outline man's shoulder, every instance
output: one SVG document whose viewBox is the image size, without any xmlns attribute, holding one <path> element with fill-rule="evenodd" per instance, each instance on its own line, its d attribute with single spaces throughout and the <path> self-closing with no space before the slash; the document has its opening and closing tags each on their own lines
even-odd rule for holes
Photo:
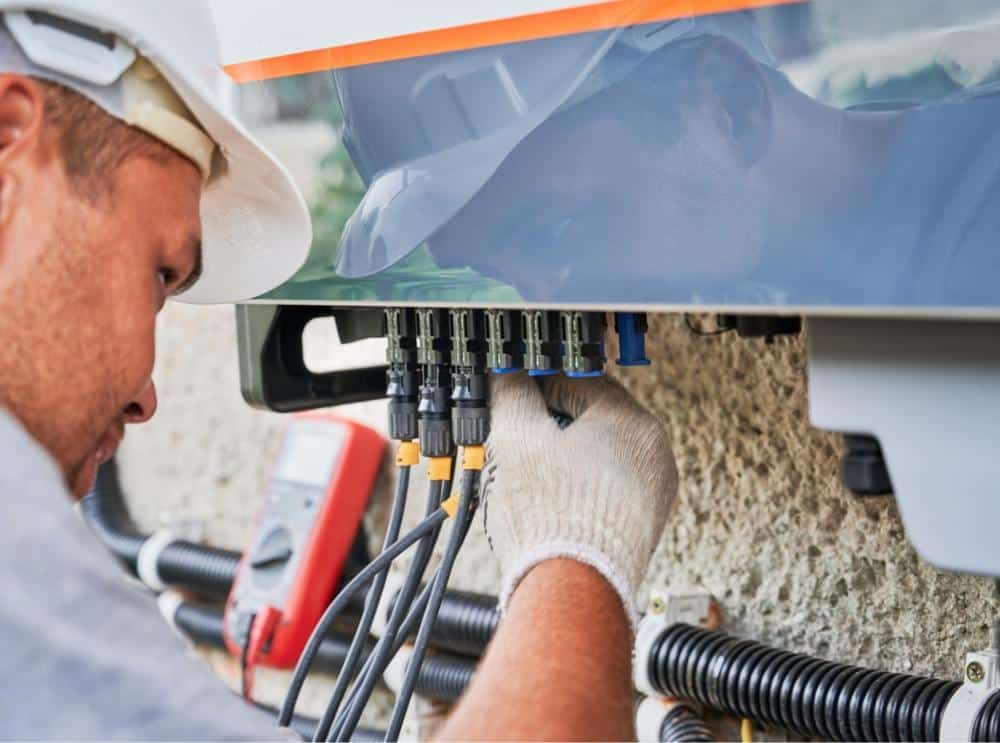
<svg viewBox="0 0 1000 743">
<path fill-rule="evenodd" d="M 262 713 L 249 708 L 200 662 L 189 655 L 180 640 L 159 616 L 152 596 L 128 584 L 118 566 L 76 513 L 58 467 L 47 453 L 7 411 L 0 409 L 0 497 L 5 518 L 5 536 L 0 541 L 0 589 L 5 599 L 0 615 L 0 638 L 6 650 L 4 674 L 0 675 L 0 708 L 4 709 L 3 734 L 11 739 L 217 739 L 270 740 L 283 736 Z"/>
</svg>

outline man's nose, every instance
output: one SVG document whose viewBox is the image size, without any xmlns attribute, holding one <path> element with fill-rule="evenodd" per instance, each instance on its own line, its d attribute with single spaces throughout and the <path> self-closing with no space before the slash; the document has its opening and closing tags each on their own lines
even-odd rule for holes
<svg viewBox="0 0 1000 743">
<path fill-rule="evenodd" d="M 124 422 L 128 424 L 141 424 L 151 419 L 156 412 L 157 404 L 157 397 L 154 383 L 149 379 L 140 393 L 124 408 Z"/>
</svg>

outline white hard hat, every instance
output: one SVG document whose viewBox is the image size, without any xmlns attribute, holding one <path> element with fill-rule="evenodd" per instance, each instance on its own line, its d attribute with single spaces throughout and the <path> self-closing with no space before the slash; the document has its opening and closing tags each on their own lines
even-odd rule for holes
<svg viewBox="0 0 1000 743">
<path fill-rule="evenodd" d="M 190 303 L 224 303 L 255 298 L 288 280 L 306 260 L 312 239 L 311 221 L 306 203 L 285 168 L 257 142 L 229 112 L 224 91 L 227 83 L 220 65 L 216 32 L 209 2 L 197 0 L 0 0 L 0 9 L 10 36 L 0 39 L 0 71 L 29 74 L 59 82 L 83 93 L 111 114 L 153 134 L 190 158 L 207 178 L 200 205 L 203 224 L 203 274 L 197 283 L 178 298 Z M 167 85 L 155 84 L 160 75 Z M 142 90 L 136 100 L 135 86 Z"/>
</svg>

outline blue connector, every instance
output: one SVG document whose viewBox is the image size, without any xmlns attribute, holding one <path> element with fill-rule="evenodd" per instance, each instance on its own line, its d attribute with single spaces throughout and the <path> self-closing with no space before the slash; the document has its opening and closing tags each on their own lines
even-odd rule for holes
<svg viewBox="0 0 1000 743">
<path fill-rule="evenodd" d="M 551 376 L 558 375 L 561 371 L 557 369 L 533 369 L 528 372 L 530 377 L 538 377 Z"/>
<path fill-rule="evenodd" d="M 502 375 L 510 374 L 519 372 L 521 369 L 514 367 L 508 368 L 491 368 L 490 370 L 493 374 Z"/>
<path fill-rule="evenodd" d="M 650 360 L 646 357 L 645 340 L 645 335 L 648 329 L 647 316 L 643 313 L 615 313 L 615 329 L 619 336 L 620 353 L 617 362 L 618 366 L 647 366 L 651 364 Z"/>
<path fill-rule="evenodd" d="M 598 378 L 604 376 L 604 372 L 600 369 L 595 371 L 587 372 L 576 372 L 566 371 L 566 377 L 573 379 L 581 379 Z"/>
</svg>

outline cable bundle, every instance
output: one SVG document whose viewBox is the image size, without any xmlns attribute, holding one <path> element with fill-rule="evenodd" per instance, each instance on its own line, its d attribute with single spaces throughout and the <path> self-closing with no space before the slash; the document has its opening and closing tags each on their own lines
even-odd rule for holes
<svg viewBox="0 0 1000 743">
<path fill-rule="evenodd" d="M 128 512 L 115 461 L 112 459 L 99 468 L 94 488 L 81 502 L 80 507 L 87 522 L 108 548 L 132 574 L 136 574 L 140 553 L 151 537 L 137 529 Z M 157 557 L 156 571 L 164 583 L 209 597 L 223 599 L 227 597 L 238 569 L 241 554 L 235 551 L 206 547 L 183 540 L 169 540 Z"/>
<path fill-rule="evenodd" d="M 459 495 L 449 497 L 453 461 L 451 457 L 431 459 L 431 481 L 424 520 L 405 536 L 399 536 L 409 480 L 409 469 L 417 460 L 415 445 L 406 441 L 400 445 L 398 482 L 382 553 L 342 589 L 317 624 L 299 660 L 278 720 L 285 727 L 292 721 L 297 700 L 306 677 L 315 662 L 325 636 L 352 598 L 371 583 L 359 626 L 349 648 L 329 704 L 314 733 L 313 740 L 351 740 L 370 695 L 390 663 L 414 631 L 418 631 L 385 740 L 397 740 L 412 694 L 431 685 L 436 696 L 447 691 L 446 697 L 460 690 L 469 681 L 466 668 L 435 667 L 435 674 L 421 673 L 424 658 L 457 555 L 466 537 L 476 505 L 479 475 L 484 459 L 482 447 L 466 447 Z M 384 632 L 374 648 L 363 658 L 370 630 L 384 590 L 388 568 L 393 560 L 415 545 L 416 551 L 400 591 L 394 601 Z M 442 560 L 431 581 L 421 589 L 422 580 L 444 522 L 455 519 Z M 482 624 L 492 630 L 484 610 Z"/>
</svg>

